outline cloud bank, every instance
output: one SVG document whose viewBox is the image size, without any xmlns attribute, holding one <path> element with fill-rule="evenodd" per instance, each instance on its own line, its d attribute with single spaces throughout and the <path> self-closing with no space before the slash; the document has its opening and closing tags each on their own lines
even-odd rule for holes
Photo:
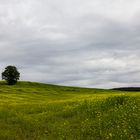
<svg viewBox="0 0 140 140">
<path fill-rule="evenodd" d="M 102 0 L 56 0 L 21 0 L 0 0 L 0 66 L 1 70 L 8 65 L 13 65 L 17 66 L 21 74 L 21 79 L 26 80 L 73 86 L 105 88 L 109 88 L 121 86 L 140 86 L 140 34 L 140 21 L 139 19 L 140 11 L 139 7 L 140 3 L 138 0 L 124 0 L 120 1 L 116 0 L 115 1 L 109 0 L 104 1 Z"/>
</svg>

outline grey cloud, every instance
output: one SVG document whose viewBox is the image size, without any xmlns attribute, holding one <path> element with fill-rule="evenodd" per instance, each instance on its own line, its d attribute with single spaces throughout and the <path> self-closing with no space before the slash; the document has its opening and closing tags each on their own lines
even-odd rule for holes
<svg viewBox="0 0 140 140">
<path fill-rule="evenodd" d="M 32 1 L 22 0 L 0 1 L 0 67 L 1 69 L 10 64 L 16 65 L 19 69 L 21 73 L 21 80 L 27 80 L 74 86 L 99 87 L 104 88 L 108 88 L 120 86 L 136 86 L 140 84 L 139 75 L 140 67 L 139 63 L 140 59 L 140 50 L 139 46 L 140 42 L 140 29 L 138 17 L 140 11 L 138 6 L 139 2 L 135 0 L 133 2 L 124 0 L 121 4 L 117 1 L 106 0 L 106 2 L 101 0 L 97 1 L 71 0 L 72 1 L 62 0 L 58 1 L 54 0 L 43 1 L 43 0 L 38 1 L 36 0 Z"/>
</svg>

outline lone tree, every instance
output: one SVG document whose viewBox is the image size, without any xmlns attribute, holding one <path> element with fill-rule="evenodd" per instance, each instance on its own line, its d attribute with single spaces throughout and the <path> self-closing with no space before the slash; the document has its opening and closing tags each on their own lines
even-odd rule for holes
<svg viewBox="0 0 140 140">
<path fill-rule="evenodd" d="M 2 72 L 2 79 L 6 80 L 8 84 L 9 85 L 13 85 L 17 83 L 17 80 L 19 80 L 20 74 L 15 66 L 8 66 L 6 67 L 4 72 Z"/>
</svg>

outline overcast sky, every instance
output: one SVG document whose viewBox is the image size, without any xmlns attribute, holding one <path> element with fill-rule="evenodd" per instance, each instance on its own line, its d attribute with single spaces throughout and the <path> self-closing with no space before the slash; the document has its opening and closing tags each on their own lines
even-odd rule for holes
<svg viewBox="0 0 140 140">
<path fill-rule="evenodd" d="M 7 65 L 15 65 L 21 74 L 21 80 L 34 81 L 63 85 L 87 87 L 108 88 L 124 86 L 140 86 L 140 0 L 0 0 L 0 68 L 2 72 Z"/>
</svg>

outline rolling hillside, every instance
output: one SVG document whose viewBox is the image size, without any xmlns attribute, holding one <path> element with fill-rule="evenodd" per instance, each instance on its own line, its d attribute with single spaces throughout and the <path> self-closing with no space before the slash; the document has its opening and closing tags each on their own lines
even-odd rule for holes
<svg viewBox="0 0 140 140">
<path fill-rule="evenodd" d="M 4 82 L 0 82 L 0 140 L 130 140 L 140 140 L 140 92 L 132 92 L 111 90 L 95 89 L 82 88 L 72 87 L 58 86 L 38 83 L 26 82 L 19 82 L 17 85 L 11 86 L 6 85 Z"/>
</svg>

